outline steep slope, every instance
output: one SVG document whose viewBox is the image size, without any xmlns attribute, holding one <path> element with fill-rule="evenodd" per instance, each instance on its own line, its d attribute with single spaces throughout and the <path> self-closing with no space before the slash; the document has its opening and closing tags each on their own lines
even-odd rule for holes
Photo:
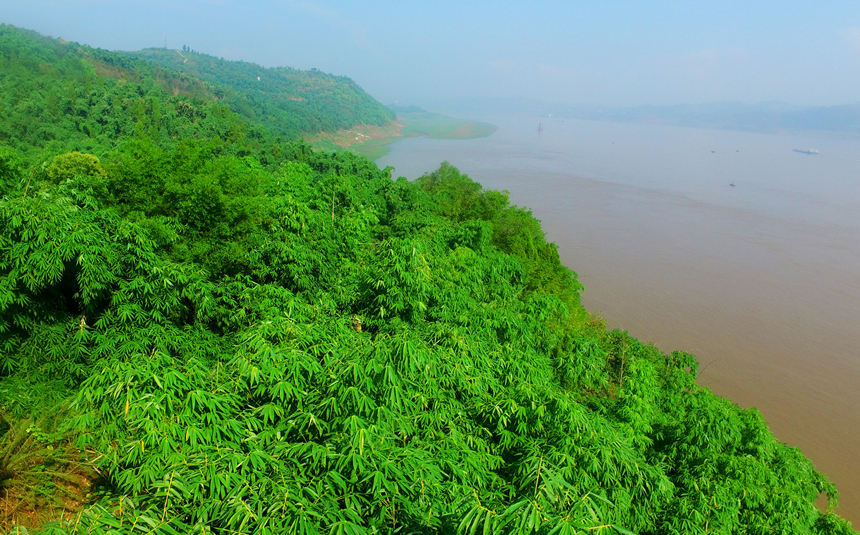
<svg viewBox="0 0 860 535">
<path fill-rule="evenodd" d="M 317 70 L 304 71 L 285 67 L 267 68 L 248 62 L 228 61 L 187 49 L 183 51 L 153 48 L 140 51 L 133 55 L 211 83 L 219 88 L 218 96 L 233 110 L 247 118 L 266 123 L 278 134 L 289 135 L 346 129 L 358 125 L 383 125 L 394 120 L 394 113 L 375 100 L 349 78 L 327 74 Z"/>
<path fill-rule="evenodd" d="M 46 37 L 8 25 L 0 25 L 0 110 L 4 115 L 0 127 L 0 142 L 31 153 L 34 149 L 54 153 L 75 149 L 101 153 L 117 140 L 144 136 L 161 145 L 190 137 L 211 136 L 238 139 L 255 144 L 266 134 L 284 140 L 297 139 L 303 134 L 337 130 L 361 124 L 387 124 L 395 115 L 348 79 L 311 71 L 300 71 L 286 68 L 266 69 L 247 63 L 226 61 L 191 52 L 149 50 L 134 54 L 106 51 Z"/>
<path fill-rule="evenodd" d="M 217 101 L 214 87 L 210 84 L 126 55 L 44 37 L 32 32 L 0 24 L 0 109 L 3 119 L 0 123 L 0 142 L 38 160 L 40 154 L 51 155 L 72 150 L 92 152 L 102 155 L 122 141 L 135 138 L 166 146 L 183 139 L 207 137 L 254 142 L 262 137 L 263 127 L 255 126 Z"/>
</svg>

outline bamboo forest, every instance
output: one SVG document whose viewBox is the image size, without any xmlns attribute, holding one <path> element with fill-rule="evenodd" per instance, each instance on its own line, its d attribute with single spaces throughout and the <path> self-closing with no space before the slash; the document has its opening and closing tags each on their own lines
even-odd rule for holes
<svg viewBox="0 0 860 535">
<path fill-rule="evenodd" d="M 413 182 L 350 152 L 317 152 L 301 140 L 304 133 L 392 121 L 394 115 L 348 79 L 315 71 L 275 70 L 218 59 L 191 51 L 109 52 L 2 25 L 0 29 L 0 531 L 18 534 L 470 534 L 855 533 L 834 511 L 838 491 L 800 452 L 776 440 L 757 410 L 741 408 L 696 384 L 697 361 L 688 353 L 662 350 L 608 327 L 579 304 L 582 287 L 528 209 L 512 205 L 506 192 L 488 190 L 447 162 Z"/>
</svg>

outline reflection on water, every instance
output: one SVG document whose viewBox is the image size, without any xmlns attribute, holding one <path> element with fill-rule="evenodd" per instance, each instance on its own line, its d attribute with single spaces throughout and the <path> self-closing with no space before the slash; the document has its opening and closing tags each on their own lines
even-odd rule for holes
<svg viewBox="0 0 860 535">
<path fill-rule="evenodd" d="M 542 118 L 540 135 L 537 117 L 486 118 L 501 127 L 491 138 L 463 141 L 416 139 L 399 140 L 378 164 L 396 167 L 395 174 L 414 178 L 447 160 L 489 188 L 509 190 L 514 204 L 528 206 L 541 221 L 550 239 L 558 244 L 563 262 L 577 271 L 586 289 L 582 300 L 588 309 L 605 317 L 609 323 L 666 350 L 681 349 L 696 354 L 701 364 L 700 383 L 744 406 L 757 406 L 778 438 L 801 449 L 840 489 L 840 514 L 860 525 L 860 386 L 860 140 L 823 136 L 768 135 L 648 125 L 632 125 Z M 794 153 L 793 148 L 815 146 L 820 155 Z"/>
</svg>

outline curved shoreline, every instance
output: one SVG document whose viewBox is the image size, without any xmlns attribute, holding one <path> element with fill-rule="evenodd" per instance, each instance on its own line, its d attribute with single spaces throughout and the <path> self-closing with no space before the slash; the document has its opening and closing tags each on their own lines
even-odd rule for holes
<svg viewBox="0 0 860 535">
<path fill-rule="evenodd" d="M 305 140 L 317 149 L 331 151 L 349 150 L 373 160 L 377 159 L 388 153 L 390 144 L 405 137 L 425 137 L 433 139 L 475 139 L 489 136 L 496 130 L 496 126 L 487 122 L 451 117 L 446 115 L 423 111 L 406 111 L 398 113 L 395 120 L 383 126 L 361 125 L 331 133 L 322 133 L 306 136 Z"/>
<path fill-rule="evenodd" d="M 860 445 L 860 365 L 856 350 L 860 336 L 852 320 L 860 309 L 860 251 L 855 244 L 857 218 L 839 223 L 836 216 L 851 214 L 840 203 L 857 202 L 847 195 L 831 201 L 758 185 L 755 192 L 750 177 L 731 189 L 714 167 L 714 184 L 699 187 L 680 175 L 673 191 L 671 181 L 650 177 L 637 186 L 620 174 L 615 182 L 581 176 L 614 176 L 615 167 L 597 159 L 579 160 L 598 153 L 586 139 L 588 124 L 568 124 L 572 138 L 553 144 L 550 129 L 537 141 L 527 120 L 503 126 L 495 138 L 462 145 L 431 140 L 403 140 L 379 165 L 409 165 L 408 177 L 416 174 L 421 163 L 429 169 L 443 156 L 490 189 L 509 190 L 513 203 L 532 208 L 550 240 L 558 244 L 563 263 L 575 269 L 585 287 L 583 303 L 589 311 L 600 314 L 611 324 L 667 350 L 681 349 L 694 353 L 702 364 L 701 383 L 742 406 L 759 408 L 779 440 L 800 448 L 840 489 L 840 514 L 856 523 L 860 520 L 860 468 L 853 453 Z M 637 155 L 620 142 L 611 149 L 631 159 L 627 167 L 638 166 Z M 738 140 L 721 130 L 709 142 Z M 702 137 L 712 133 L 685 129 L 678 136 Z M 703 150 L 701 166 L 721 163 Z M 797 212 L 798 199 L 802 195 L 808 198 L 804 212 Z M 757 211 L 758 198 L 767 199 L 771 204 Z M 641 167 L 643 176 L 657 171 Z M 520 125 L 524 135 L 511 130 Z"/>
</svg>

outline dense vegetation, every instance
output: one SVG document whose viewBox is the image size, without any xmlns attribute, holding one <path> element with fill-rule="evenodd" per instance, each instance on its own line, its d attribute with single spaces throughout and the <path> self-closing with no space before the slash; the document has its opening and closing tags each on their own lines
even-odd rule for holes
<svg viewBox="0 0 860 535">
<path fill-rule="evenodd" d="M 290 140 L 305 134 L 351 127 L 357 124 L 381 124 L 391 121 L 395 115 L 347 79 L 312 71 L 285 69 L 265 69 L 248 63 L 230 62 L 191 52 L 148 50 L 135 55 L 108 51 L 43 37 L 28 31 L 0 24 L 0 143 L 25 152 L 38 151 L 47 156 L 72 149 L 101 153 L 111 150 L 119 138 L 145 137 L 160 145 L 191 137 L 216 137 L 259 146 L 262 138 Z M 152 60 L 166 63 L 171 54 L 193 58 L 193 62 L 180 63 L 181 70 L 162 66 Z"/>
<path fill-rule="evenodd" d="M 184 47 L 183 51 L 154 48 L 143 50 L 133 55 L 214 84 L 221 89 L 218 94 L 230 108 L 243 116 L 266 124 L 279 134 L 310 133 L 350 128 L 356 125 L 382 125 L 394 121 L 394 112 L 380 104 L 349 78 L 327 74 L 315 69 L 306 71 L 283 67 L 267 68 L 251 63 L 219 59 Z"/>
<path fill-rule="evenodd" d="M 14 32 L 19 50 L 2 49 L 6 65 L 35 65 L 3 75 L 0 100 L 16 119 L 3 118 L 0 154 L 0 380 L 0 530 L 24 523 L 48 533 L 347 533 L 853 533 L 846 522 L 813 506 L 822 492 L 835 504 L 836 491 L 799 452 L 776 441 L 756 411 L 743 410 L 695 385 L 696 360 L 683 352 L 666 353 L 594 321 L 579 304 L 580 286 L 528 210 L 511 206 L 505 193 L 486 190 L 448 164 L 412 183 L 353 154 L 315 153 L 299 142 L 275 142 L 267 125 L 257 125 L 225 108 L 164 90 L 164 82 L 139 82 L 86 73 L 86 60 L 62 54 L 37 37 Z M 63 77 L 76 113 L 38 107 L 49 97 L 36 95 L 29 107 L 8 107 L 22 87 L 38 92 L 38 76 Z M 122 94 L 129 90 L 128 107 L 140 113 L 112 134 L 100 119 L 124 118 Z M 206 116 L 179 114 L 188 104 Z M 56 64 L 38 58 L 54 49 Z M 197 81 L 165 72 L 163 79 Z M 90 79 L 86 100 L 76 93 Z"/>
</svg>

